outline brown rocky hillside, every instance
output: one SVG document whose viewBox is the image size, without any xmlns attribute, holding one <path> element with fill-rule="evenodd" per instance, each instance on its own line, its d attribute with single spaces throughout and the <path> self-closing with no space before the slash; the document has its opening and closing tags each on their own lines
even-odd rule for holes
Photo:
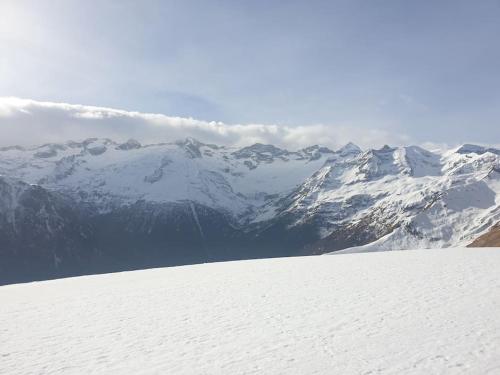
<svg viewBox="0 0 500 375">
<path fill-rule="evenodd" d="M 488 232 L 482 235 L 472 242 L 468 247 L 496 247 L 500 246 L 500 223 L 495 224 Z"/>
</svg>

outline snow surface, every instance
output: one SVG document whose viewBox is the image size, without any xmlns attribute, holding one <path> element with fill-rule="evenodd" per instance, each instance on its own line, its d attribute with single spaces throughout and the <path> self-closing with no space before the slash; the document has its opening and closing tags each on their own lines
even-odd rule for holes
<svg viewBox="0 0 500 375">
<path fill-rule="evenodd" d="M 492 249 L 466 249 L 426 250 L 229 262 L 91 276 L 0 287 L 0 374 L 50 373 L 55 374 L 106 373 L 117 374 L 368 374 L 500 374 L 500 248 Z"/>
</svg>

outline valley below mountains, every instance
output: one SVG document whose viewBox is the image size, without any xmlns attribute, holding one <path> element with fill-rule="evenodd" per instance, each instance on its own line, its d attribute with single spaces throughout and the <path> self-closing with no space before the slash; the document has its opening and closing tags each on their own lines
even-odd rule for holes
<svg viewBox="0 0 500 375">
<path fill-rule="evenodd" d="M 363 150 L 351 143 L 337 150 L 316 145 L 292 152 L 272 145 L 256 144 L 242 148 L 237 148 L 206 144 L 190 138 L 176 142 L 143 145 L 133 139 L 123 143 L 107 139 L 92 138 L 79 142 L 74 141 L 30 147 L 13 146 L 0 149 L 0 284 L 115 271 L 241 259 L 320 254 L 338 251 L 376 251 L 401 249 L 460 247 L 473 243 L 488 247 L 488 238 L 495 238 L 500 220 L 500 150 L 473 145 L 465 145 L 446 151 L 429 151 L 417 146 Z"/>
</svg>

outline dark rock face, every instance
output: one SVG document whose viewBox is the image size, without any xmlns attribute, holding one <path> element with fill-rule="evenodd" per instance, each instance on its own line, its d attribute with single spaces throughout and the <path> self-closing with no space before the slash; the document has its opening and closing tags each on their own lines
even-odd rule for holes
<svg viewBox="0 0 500 375">
<path fill-rule="evenodd" d="M 326 237 L 322 239 L 307 245 L 303 248 L 303 255 L 317 255 L 344 249 L 355 246 L 361 246 L 374 241 L 390 233 L 396 228 L 398 224 L 384 223 L 380 223 L 371 216 L 367 216 L 358 222 L 344 225 L 338 225 L 334 228 L 332 233 Z"/>
<path fill-rule="evenodd" d="M 192 159 L 201 158 L 202 158 L 202 153 L 201 155 L 200 147 L 204 146 L 204 144 L 192 138 L 187 138 L 184 140 L 182 140 L 175 143 L 180 147 L 183 148 L 187 156 Z"/>
<path fill-rule="evenodd" d="M 107 150 L 106 146 L 102 145 L 98 145 L 100 146 L 96 146 L 87 148 L 87 150 L 90 154 L 95 156 L 103 154 Z"/>
<path fill-rule="evenodd" d="M 68 276 L 74 274 L 77 269 L 86 262 L 91 254 L 91 248 L 89 239 L 93 228 L 82 220 L 79 210 L 74 208 L 72 204 L 63 197 L 49 192 L 38 186 L 34 186 L 19 182 L 10 182 L 0 177 L 0 283 L 23 281 L 48 278 L 54 275 Z"/>
<path fill-rule="evenodd" d="M 153 173 L 144 177 L 144 181 L 152 184 L 157 182 L 160 181 L 164 174 L 164 168 L 170 164 L 171 160 L 166 156 L 162 158 L 162 159 L 159 166 L 153 171 Z"/>
<path fill-rule="evenodd" d="M 272 145 L 267 145 L 258 143 L 251 146 L 245 147 L 233 153 L 234 156 L 239 159 L 243 159 L 247 158 L 252 160 L 257 163 L 260 162 L 272 162 L 276 158 L 284 157 L 290 153 L 286 150 L 281 149 Z"/>
<path fill-rule="evenodd" d="M 256 226 L 247 231 L 237 227 L 230 217 L 211 208 L 191 202 L 160 204 L 141 201 L 101 214 L 94 208 L 77 205 L 67 198 L 38 186 L 0 178 L 0 284 L 30 281 L 80 275 L 156 267 L 253 258 L 296 255 L 300 246 L 312 236 L 303 228 L 287 229 L 291 219 L 278 219 L 264 226 Z"/>
<path fill-rule="evenodd" d="M 299 225 L 294 223 L 295 217 L 289 213 L 268 221 L 243 228 L 237 226 L 230 216 L 208 207 L 190 202 L 161 204 L 141 201 L 100 214 L 95 208 L 77 205 L 66 197 L 38 186 L 1 178 L 0 186 L 0 284 L 145 268 L 253 258 L 299 255 L 309 251 L 306 245 L 319 239 L 314 218 Z"/>
<path fill-rule="evenodd" d="M 124 150 L 129 150 L 141 148 L 141 145 L 137 140 L 133 139 L 129 139 L 128 141 L 117 146 L 117 149 Z"/>
<path fill-rule="evenodd" d="M 50 150 L 45 150 L 39 151 L 34 154 L 35 157 L 40 158 L 48 158 L 52 157 L 57 156 L 57 151 L 54 149 L 48 149 Z"/>
<path fill-rule="evenodd" d="M 460 154 L 467 154 L 472 153 L 481 155 L 487 152 L 490 152 L 497 155 L 500 155 L 500 150 L 495 148 L 488 148 L 476 145 L 470 144 L 463 144 L 456 152 Z"/>
</svg>

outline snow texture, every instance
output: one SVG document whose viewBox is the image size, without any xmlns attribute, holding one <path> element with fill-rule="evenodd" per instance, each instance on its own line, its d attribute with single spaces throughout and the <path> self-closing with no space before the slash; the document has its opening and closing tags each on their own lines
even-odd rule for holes
<svg viewBox="0 0 500 375">
<path fill-rule="evenodd" d="M 229 262 L 82 277 L 0 287 L 0 374 L 27 374 L 36 373 L 69 374 L 95 373 L 106 374 L 409 374 L 500 374 L 500 248 L 492 249 L 468 249 L 426 250 Z"/>
</svg>

